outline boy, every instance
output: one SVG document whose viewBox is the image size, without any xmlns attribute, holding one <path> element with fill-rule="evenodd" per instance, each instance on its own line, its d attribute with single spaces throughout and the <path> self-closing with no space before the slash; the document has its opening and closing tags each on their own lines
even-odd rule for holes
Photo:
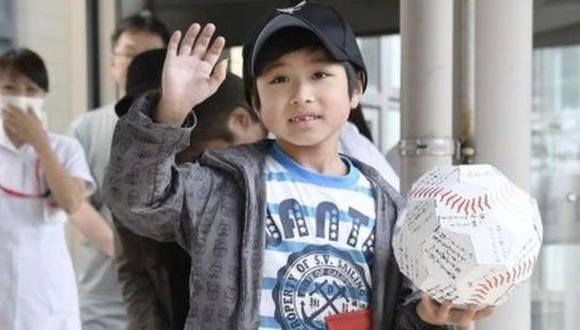
<svg viewBox="0 0 580 330">
<path fill-rule="evenodd" d="M 116 128 L 106 182 L 106 198 L 122 222 L 133 231 L 160 240 L 177 240 L 192 256 L 190 309 L 186 329 L 324 329 L 326 316 L 371 308 L 373 329 L 406 329 L 437 328 L 436 324 L 467 323 L 477 317 L 474 310 L 450 311 L 449 303 L 438 306 L 425 297 L 418 303 L 403 291 L 403 280 L 390 249 L 390 232 L 403 201 L 373 168 L 338 153 L 338 137 L 351 109 L 357 106 L 364 89 L 366 72 L 352 29 L 332 9 L 305 1 L 294 7 L 278 9 L 244 48 L 244 77 L 247 97 L 258 111 L 266 128 L 276 136 L 276 140 L 206 153 L 194 164 L 175 168 L 171 159 L 177 150 L 186 147 L 189 132 L 195 125 L 195 106 L 214 93 L 225 76 L 225 62 L 215 65 L 226 40 L 219 36 L 210 44 L 215 28 L 211 23 L 202 28 L 197 24 L 192 25 L 180 43 L 179 31 L 172 36 L 164 66 L 161 97 L 139 100 Z M 125 181 L 128 175 L 137 176 L 132 185 Z"/>
</svg>

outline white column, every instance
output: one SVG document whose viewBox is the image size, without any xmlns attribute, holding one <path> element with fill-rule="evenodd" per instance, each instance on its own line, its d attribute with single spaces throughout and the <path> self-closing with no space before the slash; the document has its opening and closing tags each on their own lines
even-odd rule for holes
<svg viewBox="0 0 580 330">
<path fill-rule="evenodd" d="M 451 164 L 450 148 L 452 135 L 453 22 L 453 0 L 404 0 L 400 2 L 401 18 L 400 26 L 401 34 L 401 60 L 402 64 L 401 81 L 401 153 L 401 170 L 402 174 L 401 191 L 406 192 L 414 181 L 422 174 L 436 165 Z"/>
<path fill-rule="evenodd" d="M 476 2 L 475 19 L 475 125 L 476 163 L 491 163 L 523 189 L 528 190 L 530 179 L 530 130 L 529 125 L 531 106 L 532 30 L 532 10 L 533 2 L 529 0 L 486 0 Z M 475 326 L 479 330 L 497 329 L 526 330 L 531 329 L 531 298 L 529 285 L 525 285 L 509 302 L 498 308 L 490 319 L 480 322 Z"/>
</svg>

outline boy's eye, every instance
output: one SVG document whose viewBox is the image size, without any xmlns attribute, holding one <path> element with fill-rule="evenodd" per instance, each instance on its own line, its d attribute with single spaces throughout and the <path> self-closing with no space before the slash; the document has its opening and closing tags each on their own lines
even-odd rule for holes
<svg viewBox="0 0 580 330">
<path fill-rule="evenodd" d="M 316 79 L 322 79 L 330 76 L 331 75 L 325 72 L 317 72 L 313 74 L 313 78 Z"/>
<path fill-rule="evenodd" d="M 278 84 L 283 83 L 288 81 L 288 78 L 284 76 L 277 76 L 270 80 L 270 84 Z"/>
</svg>

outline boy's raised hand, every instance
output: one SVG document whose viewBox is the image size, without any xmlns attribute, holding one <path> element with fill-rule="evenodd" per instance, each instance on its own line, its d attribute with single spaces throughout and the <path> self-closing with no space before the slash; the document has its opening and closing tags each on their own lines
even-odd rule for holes
<svg viewBox="0 0 580 330">
<path fill-rule="evenodd" d="M 216 65 L 225 44 L 225 39 L 219 35 L 210 45 L 216 27 L 210 23 L 201 28 L 200 24 L 194 23 L 189 28 L 182 40 L 180 31 L 174 32 L 169 43 L 162 73 L 162 93 L 155 115 L 156 122 L 176 126 L 180 126 L 194 106 L 198 105 L 214 93 L 226 77 L 227 61 L 225 60 Z"/>
</svg>

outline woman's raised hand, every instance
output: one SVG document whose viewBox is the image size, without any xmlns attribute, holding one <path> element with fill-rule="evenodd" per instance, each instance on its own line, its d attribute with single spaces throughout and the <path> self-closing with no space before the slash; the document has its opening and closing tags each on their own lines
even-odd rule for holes
<svg viewBox="0 0 580 330">
<path fill-rule="evenodd" d="M 162 75 L 162 94 L 155 113 L 156 122 L 177 126 L 181 125 L 193 107 L 199 104 L 216 92 L 226 76 L 227 60 L 222 61 L 216 65 L 225 44 L 225 40 L 221 35 L 212 41 L 216 26 L 210 23 L 201 28 L 199 24 L 195 23 L 190 26 L 182 40 L 180 31 L 174 32 L 170 40 L 168 47 Z"/>
</svg>

